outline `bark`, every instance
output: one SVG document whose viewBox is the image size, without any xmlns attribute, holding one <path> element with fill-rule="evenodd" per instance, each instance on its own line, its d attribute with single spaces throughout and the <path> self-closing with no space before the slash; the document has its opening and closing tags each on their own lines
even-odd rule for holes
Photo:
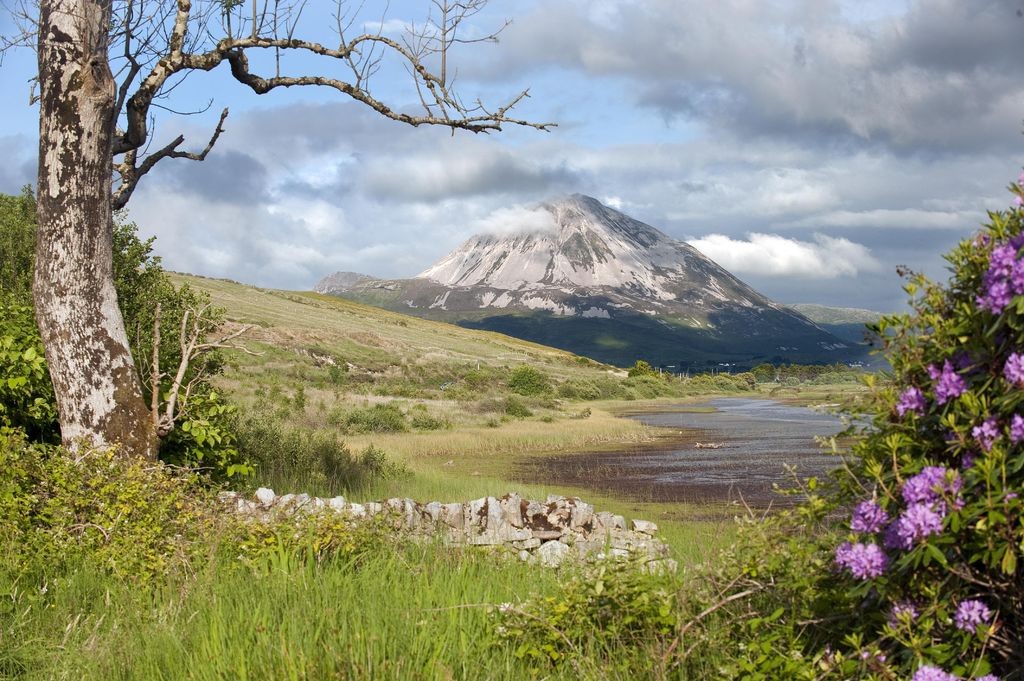
<svg viewBox="0 0 1024 681">
<path fill-rule="evenodd" d="M 103 0 L 42 0 L 38 33 L 40 112 L 37 255 L 33 292 L 37 318 L 56 395 L 64 444 L 75 448 L 83 443 L 100 446 L 119 445 L 123 454 L 155 458 L 156 437 L 138 378 L 113 283 L 112 263 L 111 160 L 117 89 L 108 63 L 108 33 L 112 6 Z"/>
</svg>

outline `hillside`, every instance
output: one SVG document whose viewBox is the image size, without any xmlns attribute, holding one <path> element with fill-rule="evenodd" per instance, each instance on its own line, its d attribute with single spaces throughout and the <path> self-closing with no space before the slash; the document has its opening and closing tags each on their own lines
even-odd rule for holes
<svg viewBox="0 0 1024 681">
<path fill-rule="evenodd" d="M 492 330 L 567 350 L 623 367 L 641 358 L 657 364 L 699 368 L 725 363 L 748 367 L 761 362 L 836 362 L 859 357 L 861 350 L 832 335 L 800 313 L 773 302 L 691 247 L 590 197 L 577 194 L 536 206 L 520 231 L 499 235 L 479 233 L 413 279 L 356 281 L 349 276 L 331 275 L 317 284 L 317 290 L 425 318 L 444 320 L 470 328 Z"/>
<path fill-rule="evenodd" d="M 865 325 L 877 322 L 883 314 L 875 311 L 858 308 L 834 307 L 816 304 L 791 304 L 791 308 L 799 312 L 835 336 L 852 343 L 863 343 L 868 333 Z"/>
</svg>

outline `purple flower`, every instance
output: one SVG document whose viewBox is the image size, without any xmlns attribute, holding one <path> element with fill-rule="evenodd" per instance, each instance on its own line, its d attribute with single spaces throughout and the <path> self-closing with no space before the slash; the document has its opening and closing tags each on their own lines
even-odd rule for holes
<svg viewBox="0 0 1024 681">
<path fill-rule="evenodd" d="M 1004 365 L 1003 374 L 1007 381 L 1015 385 L 1024 386 L 1024 354 L 1014 352 L 1008 357 Z"/>
<path fill-rule="evenodd" d="M 983 676 L 975 678 L 974 681 L 1000 681 L 999 677 L 993 674 L 988 674 Z"/>
<path fill-rule="evenodd" d="M 874 533 L 880 531 L 889 521 L 889 515 L 874 501 L 868 500 L 860 503 L 856 507 L 851 520 L 851 529 L 856 532 L 867 533 Z"/>
<path fill-rule="evenodd" d="M 925 396 L 919 388 L 912 386 L 905 389 L 900 395 L 896 408 L 898 415 L 902 417 L 909 412 L 913 412 L 923 416 L 926 408 L 926 403 Z"/>
<path fill-rule="evenodd" d="M 1011 420 L 1010 431 L 1009 435 L 1011 442 L 1015 444 L 1024 441 L 1024 417 L 1019 414 L 1014 414 Z"/>
<path fill-rule="evenodd" d="M 947 479 L 949 471 L 946 467 L 938 466 L 929 466 L 905 481 L 902 490 L 903 499 L 909 504 L 940 501 L 944 493 L 955 494 L 959 492 L 962 483 L 958 475 L 954 473 L 951 481 Z"/>
<path fill-rule="evenodd" d="M 997 419 L 993 417 L 984 420 L 982 424 L 972 428 L 972 437 L 977 440 L 982 449 L 987 452 L 991 450 L 995 442 L 1001 435 Z"/>
<path fill-rule="evenodd" d="M 888 558 L 878 545 L 871 543 L 867 544 L 846 542 L 837 547 L 835 554 L 835 561 L 837 565 L 848 570 L 856 579 L 865 580 L 880 576 L 883 574 L 888 564 Z"/>
<path fill-rule="evenodd" d="M 960 681 L 960 677 L 944 671 L 936 666 L 928 665 L 919 667 L 910 681 Z"/>
<path fill-rule="evenodd" d="M 974 633 L 979 625 L 986 624 L 990 622 L 993 613 L 983 601 L 976 599 L 963 600 L 958 606 L 954 618 L 954 624 L 959 629 L 970 633 Z"/>
<path fill-rule="evenodd" d="M 916 620 L 919 615 L 917 608 L 909 601 L 901 601 L 893 604 L 888 617 L 888 622 L 890 626 L 894 628 L 905 622 Z"/>
<path fill-rule="evenodd" d="M 957 374 L 949 360 L 946 359 L 941 370 L 932 365 L 928 365 L 928 373 L 935 382 L 934 390 L 936 399 L 939 404 L 943 404 L 953 398 L 959 397 L 962 393 L 966 391 L 966 383 L 962 376 Z"/>
<path fill-rule="evenodd" d="M 922 503 L 914 503 L 909 506 L 889 528 L 885 535 L 884 542 L 888 547 L 909 550 L 926 537 L 942 532 L 942 525 L 945 514 L 944 509 L 941 505 Z"/>
<path fill-rule="evenodd" d="M 976 457 L 974 453 L 969 451 L 962 454 L 961 459 L 961 468 L 965 470 L 973 467 L 976 461 Z"/>
<path fill-rule="evenodd" d="M 1010 284 L 1006 278 L 993 277 L 985 276 L 983 283 L 985 289 L 984 293 L 976 297 L 976 303 L 979 308 L 987 310 L 995 314 L 999 314 L 1008 306 L 1012 299 L 1012 291 Z"/>
<path fill-rule="evenodd" d="M 1024 260 L 1017 260 L 1014 265 L 1011 273 L 1009 279 L 1012 291 L 1016 295 L 1024 294 Z"/>
</svg>

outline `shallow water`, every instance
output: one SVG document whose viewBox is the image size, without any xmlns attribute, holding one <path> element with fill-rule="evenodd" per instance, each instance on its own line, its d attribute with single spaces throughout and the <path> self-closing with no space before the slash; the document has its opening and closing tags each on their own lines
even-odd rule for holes
<svg viewBox="0 0 1024 681">
<path fill-rule="evenodd" d="M 585 453 L 547 458 L 530 466 L 547 481 L 594 487 L 652 501 L 707 502 L 744 500 L 753 507 L 786 502 L 771 490 L 774 484 L 791 487 L 794 478 L 786 469 L 786 464 L 794 466 L 800 478 L 823 474 L 839 464 L 837 457 L 821 450 L 814 437 L 835 435 L 843 428 L 840 420 L 833 415 L 763 399 L 721 398 L 698 404 L 685 405 L 686 412 L 655 412 L 635 414 L 630 416 L 646 424 L 680 430 L 678 441 L 667 444 L 639 445 L 623 451 Z M 717 449 L 695 447 L 697 442 L 721 444 Z"/>
</svg>

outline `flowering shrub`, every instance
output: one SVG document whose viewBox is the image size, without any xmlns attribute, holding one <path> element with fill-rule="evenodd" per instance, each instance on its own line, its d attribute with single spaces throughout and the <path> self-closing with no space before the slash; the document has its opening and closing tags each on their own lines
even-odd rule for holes
<svg viewBox="0 0 1024 681">
<path fill-rule="evenodd" d="M 840 501 L 850 505 L 849 534 L 833 551 L 833 574 L 860 610 L 857 624 L 848 626 L 845 647 L 873 651 L 876 678 L 910 678 L 914 681 L 1019 679 L 1024 663 L 1024 585 L 1019 560 L 1024 542 L 1024 390 L 1024 190 L 1024 175 L 1011 188 L 1017 205 L 1008 211 L 991 213 L 990 225 L 948 255 L 953 277 L 945 287 L 914 275 L 906 286 L 914 312 L 883 319 L 877 326 L 892 366 L 892 385 L 877 386 L 864 439 L 855 447 L 855 464 L 841 482 Z"/>
</svg>

